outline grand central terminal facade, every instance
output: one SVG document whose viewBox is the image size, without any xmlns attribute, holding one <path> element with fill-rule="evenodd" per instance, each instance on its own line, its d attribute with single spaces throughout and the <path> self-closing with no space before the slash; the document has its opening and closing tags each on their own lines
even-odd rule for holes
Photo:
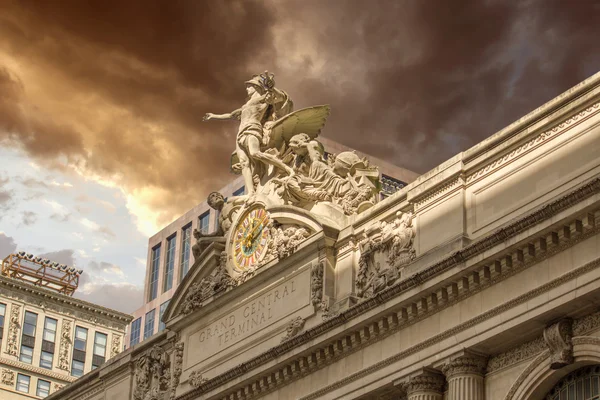
<svg viewBox="0 0 600 400">
<path fill-rule="evenodd" d="M 214 233 L 196 233 L 193 264 L 161 317 L 167 329 L 135 345 L 47 398 L 51 399 L 134 400 L 348 399 L 475 400 L 596 400 L 600 393 L 600 74 L 595 75 L 468 150 L 434 168 L 388 198 L 379 200 L 378 169 L 350 151 L 326 157 L 318 138 L 329 113 L 329 106 L 317 106 L 295 111 L 287 93 L 275 87 L 273 74 L 264 73 L 246 82 L 249 100 L 239 109 L 227 114 L 207 114 L 205 120 L 236 119 L 240 121 L 231 169 L 242 174 L 248 189 L 247 195 L 227 198 L 212 192 L 208 203 L 219 211 L 219 225 Z"/>
</svg>

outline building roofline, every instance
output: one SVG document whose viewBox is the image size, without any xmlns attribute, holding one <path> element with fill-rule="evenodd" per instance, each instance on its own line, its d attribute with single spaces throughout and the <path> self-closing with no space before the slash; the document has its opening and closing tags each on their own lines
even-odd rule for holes
<svg viewBox="0 0 600 400">
<path fill-rule="evenodd" d="M 119 321 L 125 325 L 127 325 L 133 320 L 133 316 L 105 307 L 69 296 L 65 295 L 46 289 L 29 284 L 10 278 L 0 276 L 0 286 L 6 286 L 46 298 L 50 298 L 54 300 L 83 310 L 89 312 L 99 313 L 103 316 L 115 321 Z"/>
</svg>

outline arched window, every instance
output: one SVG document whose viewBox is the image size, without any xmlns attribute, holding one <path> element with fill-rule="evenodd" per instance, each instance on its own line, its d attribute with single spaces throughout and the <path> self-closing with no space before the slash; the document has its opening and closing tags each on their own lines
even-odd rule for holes
<svg viewBox="0 0 600 400">
<path fill-rule="evenodd" d="M 600 400 L 600 365 L 596 365 L 582 368 L 573 372 L 560 381 L 548 394 L 545 400 Z"/>
</svg>

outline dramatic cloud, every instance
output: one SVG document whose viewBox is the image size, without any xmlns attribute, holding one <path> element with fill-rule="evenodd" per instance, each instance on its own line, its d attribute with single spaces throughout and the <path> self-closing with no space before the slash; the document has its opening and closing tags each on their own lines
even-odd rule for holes
<svg viewBox="0 0 600 400">
<path fill-rule="evenodd" d="M 143 305 L 143 287 L 134 285 L 127 283 L 107 283 L 99 279 L 95 275 L 92 279 L 91 275 L 84 272 L 80 278 L 79 287 L 73 297 L 126 313 L 131 313 Z M 106 263 L 95 263 L 94 268 L 90 262 L 89 268 L 97 272 L 105 272 L 101 269 L 103 264 L 113 265 Z"/>
<path fill-rule="evenodd" d="M 333 110 L 324 134 L 330 138 L 421 173 L 476 143 L 600 69 L 600 5 L 588 0 L 576 5 L 558 0 L 534 0 L 518 2 L 466 0 L 458 2 L 406 1 L 331 1 L 174 1 L 170 2 L 122 1 L 83 2 L 74 0 L 22 1 L 5 0 L 0 7 L 0 143 L 24 149 L 42 168 L 73 169 L 88 179 L 122 188 L 130 210 L 139 218 L 138 225 L 150 231 L 179 215 L 229 180 L 229 156 L 234 147 L 236 123 L 200 122 L 205 112 L 228 112 L 238 107 L 245 98 L 243 83 L 253 74 L 267 69 L 276 73 L 277 85 L 288 91 L 298 108 L 329 102 Z"/>
<path fill-rule="evenodd" d="M 50 252 L 42 254 L 35 254 L 33 255 L 38 256 L 60 264 L 64 264 L 70 266 L 76 266 L 74 255 L 75 250 L 69 249 L 60 250 L 55 252 Z"/>
<path fill-rule="evenodd" d="M 34 225 L 37 220 L 37 213 L 36 213 L 32 211 L 23 211 L 22 214 L 22 223 L 28 226 Z"/>
<path fill-rule="evenodd" d="M 93 272 L 106 274 L 111 275 L 115 275 L 120 277 L 124 276 L 123 270 L 118 266 L 110 263 L 104 262 L 97 262 L 93 261 L 88 264 L 89 269 Z"/>
<path fill-rule="evenodd" d="M 17 245 L 13 238 L 9 236 L 2 232 L 0 232 L 0 260 L 2 260 L 10 254 L 15 252 Z"/>
</svg>

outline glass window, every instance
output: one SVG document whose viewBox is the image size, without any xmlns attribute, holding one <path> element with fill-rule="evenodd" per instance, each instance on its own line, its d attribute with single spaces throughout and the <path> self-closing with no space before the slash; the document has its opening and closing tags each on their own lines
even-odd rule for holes
<svg viewBox="0 0 600 400">
<path fill-rule="evenodd" d="M 189 269 L 190 253 L 191 231 L 192 229 L 191 224 L 183 228 L 182 233 L 182 240 L 180 260 L 180 281 L 185 277 Z"/>
<path fill-rule="evenodd" d="M 58 320 L 47 317 L 45 319 L 44 325 L 43 340 L 54 343 L 55 341 L 56 329 L 57 325 L 57 321 Z"/>
<path fill-rule="evenodd" d="M 77 326 L 76 327 L 75 334 L 74 349 L 86 352 L 86 345 L 87 339 L 88 329 Z"/>
<path fill-rule="evenodd" d="M 73 359 L 72 364 L 71 375 L 77 377 L 79 377 L 83 375 L 84 371 L 84 363 Z"/>
<path fill-rule="evenodd" d="M 33 348 L 26 346 L 22 345 L 19 359 L 20 361 L 25 363 L 32 364 Z"/>
<path fill-rule="evenodd" d="M 171 289 L 173 284 L 174 263 L 175 259 L 176 236 L 174 235 L 167 239 L 167 247 L 165 267 L 163 281 L 163 293 Z"/>
<path fill-rule="evenodd" d="M 40 363 L 40 367 L 48 369 L 52 369 L 53 355 L 54 354 L 44 351 L 41 352 Z"/>
<path fill-rule="evenodd" d="M 36 327 L 37 323 L 37 314 L 26 311 L 25 314 L 25 319 L 23 329 L 23 334 L 33 337 L 35 336 Z"/>
<path fill-rule="evenodd" d="M 50 383 L 51 382 L 39 379 L 38 378 L 37 385 L 36 395 L 43 398 L 47 397 L 49 395 L 50 387 Z"/>
<path fill-rule="evenodd" d="M 29 393 L 30 377 L 26 375 L 21 374 L 17 374 L 17 381 L 16 390 L 20 392 Z"/>
<path fill-rule="evenodd" d="M 106 353 L 107 337 L 107 335 L 96 331 L 94 345 L 94 350 L 93 354 L 98 356 L 105 357 Z"/>
<path fill-rule="evenodd" d="M 165 329 L 165 325 L 162 321 L 162 319 L 164 312 L 166 309 L 168 305 L 170 300 L 167 300 L 167 301 L 161 304 L 159 312 L 159 332 L 163 331 Z"/>
<path fill-rule="evenodd" d="M 3 327 L 4 325 L 4 319 L 6 311 L 6 305 L 2 303 L 0 303 L 0 327 Z"/>
<path fill-rule="evenodd" d="M 152 256 L 150 276 L 149 299 L 149 301 L 155 299 L 158 293 L 158 279 L 159 275 L 160 255 L 160 244 L 152 250 Z"/>
<path fill-rule="evenodd" d="M 141 321 L 141 317 L 132 322 L 131 326 L 130 341 L 130 346 L 132 346 L 138 343 L 139 343 L 140 339 Z"/>
<path fill-rule="evenodd" d="M 245 186 L 242 186 L 242 187 L 233 192 L 233 196 L 239 196 L 244 195 L 245 191 Z"/>
<path fill-rule="evenodd" d="M 199 217 L 199 225 L 198 230 L 202 233 L 208 233 L 209 228 L 210 212 L 211 211 L 208 211 L 204 213 Z"/>
<path fill-rule="evenodd" d="M 153 335 L 154 324 L 155 316 L 155 308 L 147 313 L 146 314 L 145 318 L 144 333 L 144 339 L 145 339 Z"/>
<path fill-rule="evenodd" d="M 0 339 L 2 339 L 3 335 L 3 330 L 5 317 L 6 309 L 6 305 L 2 303 L 0 303 Z"/>
</svg>

